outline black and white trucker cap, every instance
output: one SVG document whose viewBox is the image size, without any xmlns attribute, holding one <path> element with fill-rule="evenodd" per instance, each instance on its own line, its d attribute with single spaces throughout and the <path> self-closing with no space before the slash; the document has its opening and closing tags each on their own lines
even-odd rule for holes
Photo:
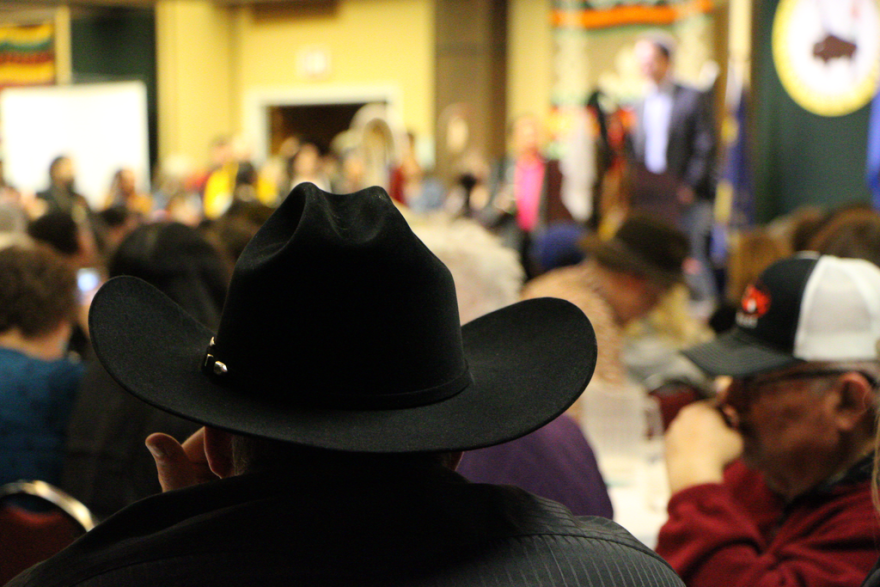
<svg viewBox="0 0 880 587">
<path fill-rule="evenodd" d="M 836 361 L 877 359 L 880 336 L 880 268 L 865 260 L 802 254 L 775 263 L 766 269 L 755 283 L 747 288 L 738 311 L 734 329 L 710 342 L 686 350 L 682 353 L 709 374 L 745 377 L 779 369 L 804 361 Z"/>
</svg>

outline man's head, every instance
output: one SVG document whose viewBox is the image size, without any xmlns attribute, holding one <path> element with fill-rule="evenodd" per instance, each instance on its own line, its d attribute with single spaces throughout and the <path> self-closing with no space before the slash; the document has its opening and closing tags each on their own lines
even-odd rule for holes
<svg viewBox="0 0 880 587">
<path fill-rule="evenodd" d="M 116 189 L 120 193 L 127 196 L 135 193 L 137 188 L 136 183 L 136 179 L 134 171 L 130 168 L 121 168 L 114 174 L 113 183 Z"/>
<path fill-rule="evenodd" d="M 675 45 L 671 36 L 660 32 L 654 32 L 640 37 L 635 46 L 635 54 L 640 71 L 644 77 L 656 84 L 663 82 L 669 76 Z"/>
<path fill-rule="evenodd" d="M 47 213 L 31 222 L 28 227 L 27 232 L 32 239 L 45 244 L 61 255 L 71 264 L 78 267 L 85 267 L 93 265 L 96 246 L 94 236 L 89 228 L 76 222 L 71 213 L 59 211 Z"/>
<path fill-rule="evenodd" d="M 73 162 L 71 158 L 67 156 L 57 156 L 50 164 L 49 173 L 52 184 L 66 188 L 70 188 L 74 185 L 75 171 Z"/>
<path fill-rule="evenodd" d="M 714 341 L 685 351 L 685 355 L 710 374 L 732 376 L 732 382 L 719 398 L 730 421 L 743 436 L 745 461 L 765 473 L 781 492 L 796 494 L 820 482 L 869 450 L 874 424 L 875 394 L 880 375 L 877 358 L 880 335 L 880 269 L 866 261 L 825 256 L 797 256 L 772 264 L 745 293 L 737 318 L 737 328 Z"/>
<path fill-rule="evenodd" d="M 90 326 L 96 354 L 113 377 L 135 395 L 169 411 L 233 433 L 339 452 L 387 454 L 452 452 L 500 443 L 530 432 L 562 413 L 584 389 L 596 362 L 595 339 L 586 317 L 570 303 L 549 299 L 521 302 L 460 326 L 452 278 L 444 265 L 417 239 L 386 194 L 379 187 L 344 196 L 328 194 L 308 183 L 298 186 L 256 234 L 237 263 L 216 334 L 203 327 L 167 297 L 140 280 L 125 276 L 112 279 L 98 292 L 91 307 Z"/>
<path fill-rule="evenodd" d="M 637 214 L 628 218 L 610 240 L 602 240 L 594 235 L 583 240 L 582 245 L 591 259 L 604 271 L 608 288 L 607 297 L 620 323 L 624 324 L 642 317 L 655 307 L 669 287 L 683 280 L 682 265 L 688 255 L 689 244 L 686 236 L 677 229 L 649 216 Z"/>
<path fill-rule="evenodd" d="M 73 320 L 76 308 L 76 277 L 71 267 L 46 248 L 13 246 L 0 250 L 0 334 L 15 330 L 25 339 L 37 339 L 53 333 L 61 327 L 70 324 Z"/>
</svg>

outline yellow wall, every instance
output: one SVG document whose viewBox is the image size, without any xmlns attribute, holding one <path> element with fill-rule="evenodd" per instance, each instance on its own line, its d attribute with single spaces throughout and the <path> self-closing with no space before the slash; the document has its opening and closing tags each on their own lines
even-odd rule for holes
<svg viewBox="0 0 880 587">
<path fill-rule="evenodd" d="M 432 137 L 434 121 L 434 0 L 341 0 L 328 11 L 278 10 L 255 9 L 251 7 L 219 8 L 207 0 L 164 0 L 157 5 L 157 27 L 159 80 L 160 156 L 182 153 L 201 163 L 205 160 L 208 143 L 215 135 L 244 132 L 244 96 L 251 91 L 296 91 L 323 89 L 334 95 L 353 87 L 391 87 L 398 96 L 403 123 L 420 135 Z M 308 79 L 299 74 L 296 61 L 301 50 L 317 46 L 325 49 L 330 57 L 329 75 L 321 79 Z"/>
<path fill-rule="evenodd" d="M 239 9 L 236 19 L 236 53 L 235 76 L 238 97 L 253 89 L 287 87 L 292 89 L 341 88 L 356 86 L 389 86 L 396 89 L 401 98 L 401 115 L 405 125 L 420 134 L 432 134 L 434 114 L 433 94 L 434 80 L 434 0 L 341 0 L 333 11 L 322 14 L 271 13 L 265 14 L 249 9 Z M 329 75 L 321 79 L 309 79 L 300 75 L 297 69 L 297 59 L 301 51 L 314 47 L 322 48 L 330 57 Z"/>
<path fill-rule="evenodd" d="M 160 0 L 156 6 L 159 142 L 160 160 L 172 154 L 185 155 L 200 163 L 205 162 L 209 143 L 215 137 L 233 131 L 232 91 L 230 64 L 231 56 L 231 22 L 229 10 L 218 7 L 208 0 Z"/>
<path fill-rule="evenodd" d="M 550 17 L 551 0 L 509 0 L 508 11 L 508 58 L 507 105 L 509 118 L 526 113 L 534 113 L 545 120 L 550 111 L 552 84 L 553 80 L 552 61 L 553 41 Z"/>
</svg>

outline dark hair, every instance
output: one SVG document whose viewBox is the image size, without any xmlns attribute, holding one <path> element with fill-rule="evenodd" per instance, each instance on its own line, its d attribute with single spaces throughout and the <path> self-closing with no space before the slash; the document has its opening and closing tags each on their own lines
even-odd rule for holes
<svg viewBox="0 0 880 587">
<path fill-rule="evenodd" d="M 230 266 L 234 265 L 248 243 L 273 212 L 273 209 L 257 201 L 234 200 L 225 213 L 218 220 L 205 222 L 200 226 L 200 230 L 204 237 L 216 247 L 225 257 Z"/>
<path fill-rule="evenodd" d="M 76 276 L 73 269 L 55 253 L 44 247 L 27 248 L 13 246 L 0 250 L 0 333 L 17 327 L 26 338 L 33 338 L 52 332 L 63 320 L 73 320 L 76 308 Z"/>
<path fill-rule="evenodd" d="M 249 185 L 256 186 L 258 179 L 258 174 L 256 169 L 252 163 L 248 162 L 239 162 L 235 180 L 235 186 L 237 187 L 241 185 Z"/>
<path fill-rule="evenodd" d="M 876 265 L 880 265 L 880 214 L 870 209 L 850 208 L 838 213 L 822 227 L 812 238 L 809 248 L 819 253 L 832 255 L 840 257 L 864 259 L 870 261 Z"/>
<path fill-rule="evenodd" d="M 65 255 L 76 255 L 80 250 L 78 235 L 79 228 L 70 213 L 59 211 L 50 212 L 31 222 L 27 231 L 32 238 L 48 245 L 56 251 Z"/>
<path fill-rule="evenodd" d="M 109 276 L 128 275 L 140 278 L 155 286 L 180 305 L 206 327 L 216 330 L 228 286 L 229 272 L 218 251 L 193 228 L 173 222 L 142 225 L 134 230 L 121 243 L 108 264 Z"/>
<path fill-rule="evenodd" d="M 380 454 L 345 452 L 303 446 L 281 441 L 258 438 L 246 435 L 234 434 L 232 438 L 232 455 L 235 474 L 242 474 L 270 470 L 281 470 L 349 469 L 361 467 L 397 469 L 418 464 L 437 464 L 453 468 L 455 464 L 454 452 L 395 454 Z"/>
<path fill-rule="evenodd" d="M 123 205 L 114 205 L 99 212 L 97 216 L 100 222 L 107 228 L 114 228 L 122 226 L 127 222 L 131 215 L 128 209 Z"/>
</svg>

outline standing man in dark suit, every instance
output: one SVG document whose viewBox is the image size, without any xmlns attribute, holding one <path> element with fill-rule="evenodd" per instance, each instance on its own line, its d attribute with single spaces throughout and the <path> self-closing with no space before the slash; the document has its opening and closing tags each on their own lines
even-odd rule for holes
<svg viewBox="0 0 880 587">
<path fill-rule="evenodd" d="M 675 82 L 672 78 L 673 40 L 667 35 L 658 32 L 645 35 L 636 44 L 635 51 L 641 72 L 649 82 L 645 98 L 636 107 L 637 123 L 630 141 L 630 156 L 632 167 L 632 208 L 647 211 L 683 229 L 689 234 L 693 261 L 689 268 L 689 284 L 696 300 L 711 300 L 716 295 L 707 255 L 709 235 L 711 230 L 715 184 L 715 160 L 716 142 L 709 100 L 704 92 Z"/>
</svg>

